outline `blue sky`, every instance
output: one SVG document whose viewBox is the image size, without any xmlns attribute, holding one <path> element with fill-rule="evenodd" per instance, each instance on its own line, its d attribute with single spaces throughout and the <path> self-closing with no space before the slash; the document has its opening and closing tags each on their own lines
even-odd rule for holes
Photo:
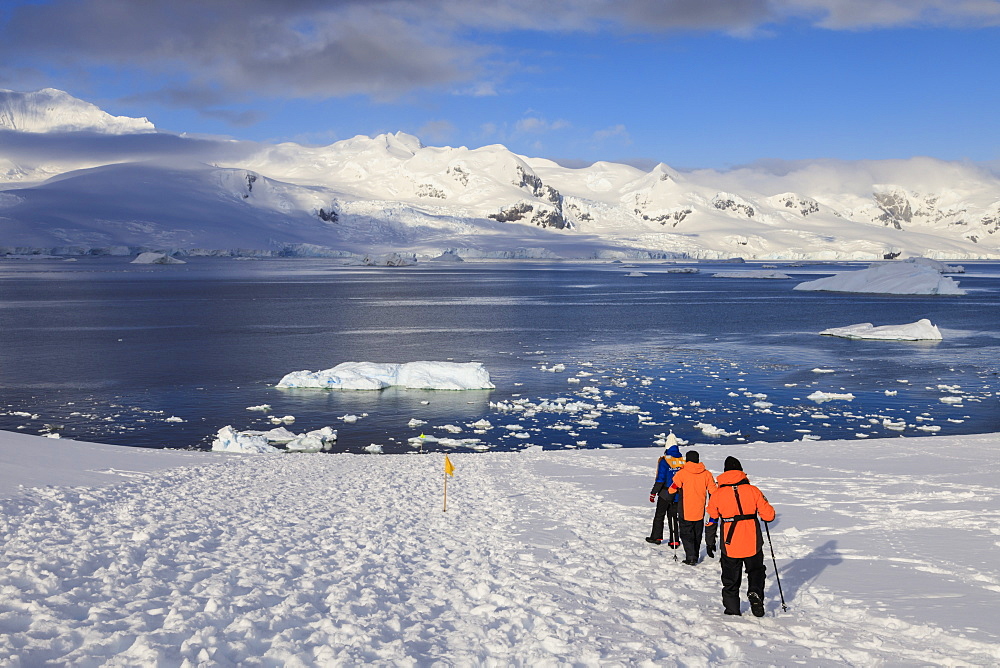
<svg viewBox="0 0 1000 668">
<path fill-rule="evenodd" d="M 415 3 L 396 0 L 175 0 L 159 4 L 126 0 L 6 1 L 0 10 L 0 87 L 18 90 L 58 87 L 118 115 L 146 116 L 162 130 L 264 140 L 324 144 L 356 135 L 405 130 L 431 145 L 503 144 L 520 153 L 571 162 L 609 161 L 664 162 L 679 168 L 725 168 L 762 160 L 861 159 L 906 158 L 919 155 L 996 164 L 1000 161 L 1000 0 L 423 0 Z"/>
</svg>

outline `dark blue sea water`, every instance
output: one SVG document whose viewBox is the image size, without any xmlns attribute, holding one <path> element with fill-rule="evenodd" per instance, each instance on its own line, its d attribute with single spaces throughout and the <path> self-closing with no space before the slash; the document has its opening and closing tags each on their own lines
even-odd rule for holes
<svg viewBox="0 0 1000 668">
<path fill-rule="evenodd" d="M 967 274 L 955 277 L 970 294 L 959 297 L 864 295 L 792 291 L 796 283 L 860 265 L 781 267 L 793 280 L 713 279 L 712 272 L 735 267 L 701 265 L 699 274 L 669 274 L 670 265 L 649 263 L 635 269 L 607 263 L 487 263 L 399 268 L 344 267 L 328 260 L 282 259 L 247 261 L 203 258 L 178 266 L 132 266 L 127 258 L 85 258 L 77 260 L 3 260 L 0 264 L 0 429 L 146 447 L 207 448 L 218 428 L 269 429 L 268 415 L 245 409 L 269 403 L 275 416 L 294 415 L 296 433 L 331 425 L 339 431 L 338 451 L 358 452 L 375 442 L 387 452 L 410 452 L 407 439 L 420 434 L 478 440 L 490 449 L 647 446 L 669 429 L 691 442 L 737 443 L 741 441 L 949 435 L 1000 431 L 1000 264 L 966 263 Z M 377 392 L 288 391 L 273 387 L 286 372 L 329 368 L 343 361 L 407 362 L 418 360 L 481 361 L 491 373 L 497 390 L 471 392 L 388 390 Z M 820 330 L 859 323 L 901 324 L 928 317 L 945 335 L 940 343 L 857 341 L 818 336 Z M 595 410 L 567 414 L 531 407 L 560 399 L 593 403 Z M 806 397 L 816 391 L 855 395 L 853 400 L 818 403 Z M 466 425 L 484 418 L 494 426 L 479 435 Z M 708 436 L 698 424 L 712 426 L 730 435 Z M 503 411 L 517 401 L 529 410 Z M 446 424 L 463 428 L 457 435 L 441 428 Z M 407 427 L 412 418 L 427 421 L 422 427 Z"/>
</svg>

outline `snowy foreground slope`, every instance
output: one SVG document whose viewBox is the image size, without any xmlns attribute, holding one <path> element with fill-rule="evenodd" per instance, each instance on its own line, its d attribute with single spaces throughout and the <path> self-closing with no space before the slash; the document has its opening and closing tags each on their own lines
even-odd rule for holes
<svg viewBox="0 0 1000 668">
<path fill-rule="evenodd" d="M 257 456 L 120 450 L 122 465 L 113 468 L 106 447 L 0 433 L 0 472 L 5 498 L 0 509 L 0 664 L 6 665 L 522 665 L 1000 665 L 1000 568 L 997 564 L 1000 502 L 996 489 L 1000 435 L 837 442 L 698 447 L 707 466 L 717 473 L 725 456 L 734 453 L 779 511 L 771 530 L 788 611 L 782 613 L 774 578 L 768 580 L 766 618 L 722 616 L 717 563 L 710 559 L 692 568 L 673 560 L 670 550 L 644 543 L 653 509 L 646 499 L 659 449 L 455 454 L 447 514 L 441 511 L 442 456 L 277 455 Z M 81 468 L 80 486 L 15 488 L 12 480 L 70 452 Z M 89 468 L 128 470 L 129 480 L 97 487 Z M 167 468 L 136 466 L 160 457 Z M 41 469 L 30 481 L 38 486 L 51 471 Z M 50 482 L 68 485 L 64 471 Z"/>
<path fill-rule="evenodd" d="M 114 117 L 59 90 L 27 92 L 0 91 L 0 252 L 119 253 L 153 250 L 192 254 L 211 253 L 326 255 L 407 252 L 436 257 L 447 250 L 466 258 L 579 258 L 608 257 L 872 260 L 900 256 L 1000 258 L 1000 178 L 977 166 L 929 159 L 847 163 L 824 161 L 783 165 L 779 172 L 755 168 L 680 172 L 660 163 L 649 171 L 602 161 L 581 169 L 566 168 L 550 160 L 519 155 L 500 145 L 477 147 L 429 147 L 407 133 L 360 136 L 319 147 L 191 137 L 160 132 L 147 120 Z"/>
</svg>

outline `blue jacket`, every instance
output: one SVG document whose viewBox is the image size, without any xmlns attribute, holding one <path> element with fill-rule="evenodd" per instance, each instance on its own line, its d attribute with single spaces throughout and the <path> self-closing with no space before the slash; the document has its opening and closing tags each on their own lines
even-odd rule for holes
<svg viewBox="0 0 1000 668">
<path fill-rule="evenodd" d="M 674 475 L 685 464 L 678 446 L 674 445 L 667 449 L 664 455 L 659 458 L 658 462 L 657 473 L 651 493 L 652 494 L 661 494 L 668 497 L 672 497 L 674 495 L 667 495 L 666 490 L 670 488 Z"/>
</svg>

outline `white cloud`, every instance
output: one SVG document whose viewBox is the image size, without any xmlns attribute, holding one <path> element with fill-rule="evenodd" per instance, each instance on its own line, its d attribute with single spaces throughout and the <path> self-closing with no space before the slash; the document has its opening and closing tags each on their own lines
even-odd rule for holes
<svg viewBox="0 0 1000 668">
<path fill-rule="evenodd" d="M 448 120 L 435 120 L 429 122 L 422 126 L 418 132 L 420 139 L 437 144 L 448 142 L 455 134 L 456 130 L 455 126 Z"/>
<path fill-rule="evenodd" d="M 535 116 L 529 116 L 519 120 L 515 125 L 515 130 L 520 133 L 529 134 L 537 134 L 566 129 L 572 126 L 569 121 L 562 119 L 550 122 L 543 118 Z"/>
<path fill-rule="evenodd" d="M 622 143 L 627 145 L 633 143 L 625 125 L 619 124 L 613 126 L 594 132 L 593 139 L 598 142 L 602 142 L 613 138 L 620 139 Z"/>
<path fill-rule="evenodd" d="M 829 29 L 867 29 L 912 26 L 940 26 L 979 27 L 1000 25 L 1000 3 L 995 0 L 776 0 L 774 5 L 780 16 L 805 16 L 811 18 L 817 26 Z"/>
<path fill-rule="evenodd" d="M 225 105 L 254 96 L 332 98 L 359 94 L 385 100 L 420 89 L 440 88 L 478 97 L 497 95 L 499 85 L 518 68 L 504 46 L 505 32 L 521 29 L 554 32 L 581 31 L 647 35 L 692 30 L 746 34 L 802 19 L 824 29 L 872 29 L 903 26 L 950 26 L 979 27 L 1000 25 L 1000 0 L 420 0 L 210 0 L 173 0 L 155 3 L 132 0 L 21 0 L 9 4 L 0 24 L 0 81 L 9 86 L 33 80 L 28 73 L 59 71 L 66 77 L 83 77 L 89 68 L 97 67 L 163 82 L 158 101 L 195 109 L 236 122 L 253 122 L 252 112 L 227 110 Z M 558 130 L 560 121 L 542 125 L 523 119 L 524 132 Z M 209 90 L 221 101 L 205 99 Z"/>
<path fill-rule="evenodd" d="M 464 96 L 477 97 L 494 97 L 499 95 L 495 82 L 479 81 L 468 87 L 455 91 L 455 94 Z"/>
</svg>

